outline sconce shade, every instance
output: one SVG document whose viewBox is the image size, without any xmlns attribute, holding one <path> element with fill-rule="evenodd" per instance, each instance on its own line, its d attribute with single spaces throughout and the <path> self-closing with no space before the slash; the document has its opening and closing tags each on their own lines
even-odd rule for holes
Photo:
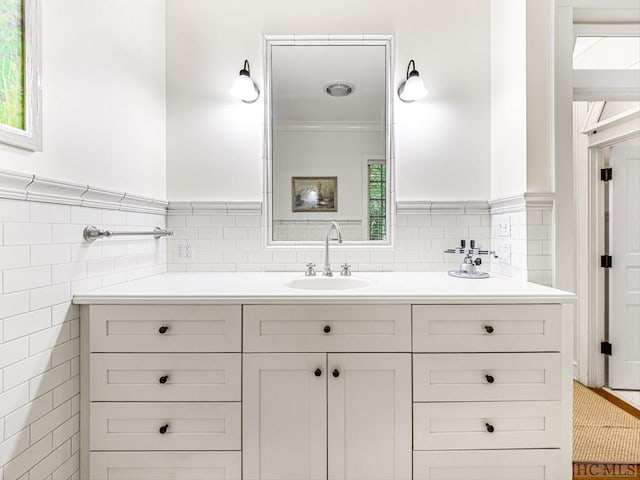
<svg viewBox="0 0 640 480">
<path fill-rule="evenodd" d="M 427 96 L 428 92 L 424 85 L 423 81 L 419 75 L 419 73 L 415 68 L 415 64 L 414 60 L 411 60 L 408 65 L 407 72 L 407 78 L 401 85 L 398 90 L 399 98 L 403 101 L 409 103 Z M 410 68 L 413 63 L 413 69 Z"/>
<path fill-rule="evenodd" d="M 250 69 L 248 60 L 245 60 L 243 69 L 241 70 L 230 91 L 232 96 L 241 100 L 246 103 L 253 103 L 258 99 L 260 94 L 259 90 L 251 78 L 250 73 Z"/>
</svg>

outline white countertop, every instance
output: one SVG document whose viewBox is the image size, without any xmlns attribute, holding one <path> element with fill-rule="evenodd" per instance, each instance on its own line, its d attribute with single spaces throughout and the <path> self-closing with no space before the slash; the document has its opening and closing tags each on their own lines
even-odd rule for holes
<svg viewBox="0 0 640 480">
<path fill-rule="evenodd" d="M 288 287 L 285 283 L 305 277 L 300 273 L 239 273 L 167 273 L 99 289 L 76 294 L 73 301 L 77 304 L 138 304 L 142 303 L 165 304 L 252 303 L 339 303 L 441 303 L 445 302 L 466 303 L 557 303 L 573 301 L 575 297 L 570 293 L 535 284 L 502 277 L 469 280 L 450 277 L 444 272 L 353 273 L 352 279 L 364 279 L 371 283 L 364 287 L 346 290 L 307 290 Z M 319 280 L 328 282 L 342 278 L 337 276 Z"/>
</svg>

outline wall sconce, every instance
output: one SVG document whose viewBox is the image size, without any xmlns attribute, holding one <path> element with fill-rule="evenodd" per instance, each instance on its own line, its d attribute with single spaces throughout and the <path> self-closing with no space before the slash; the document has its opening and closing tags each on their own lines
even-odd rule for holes
<svg viewBox="0 0 640 480">
<path fill-rule="evenodd" d="M 245 59 L 243 69 L 239 71 L 239 75 L 236 79 L 230 91 L 231 95 L 241 100 L 245 103 L 253 103 L 259 98 L 260 92 L 259 90 L 251 78 L 250 73 L 250 68 L 248 60 Z"/>
<path fill-rule="evenodd" d="M 415 68 L 415 62 L 412 58 L 409 63 L 407 69 L 407 78 L 400 86 L 398 90 L 399 98 L 404 102 L 409 103 L 422 98 L 428 95 L 428 92 L 424 85 L 423 80 L 420 78 L 419 73 Z"/>
</svg>

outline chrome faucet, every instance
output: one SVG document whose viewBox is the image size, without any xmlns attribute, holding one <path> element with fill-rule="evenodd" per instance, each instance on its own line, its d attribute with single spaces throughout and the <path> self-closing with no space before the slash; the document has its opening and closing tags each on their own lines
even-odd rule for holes
<svg viewBox="0 0 640 480">
<path fill-rule="evenodd" d="M 323 275 L 328 277 L 332 277 L 333 275 L 330 264 L 329 251 L 329 243 L 332 231 L 335 231 L 338 243 L 342 243 L 342 235 L 340 227 L 337 222 L 333 221 L 330 225 L 326 235 L 325 244 L 325 258 L 323 271 Z"/>
</svg>

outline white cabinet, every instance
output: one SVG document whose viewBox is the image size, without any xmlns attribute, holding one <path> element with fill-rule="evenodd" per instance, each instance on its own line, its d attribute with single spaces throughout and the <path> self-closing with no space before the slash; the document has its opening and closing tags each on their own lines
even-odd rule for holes
<svg viewBox="0 0 640 480">
<path fill-rule="evenodd" d="M 243 479 L 248 480 L 326 480 L 327 464 L 327 400 L 326 359 L 324 354 L 248 354 L 244 356 L 243 393 Z"/>
<path fill-rule="evenodd" d="M 490 450 L 478 451 L 454 451 L 414 452 L 414 480 L 461 480 L 465 479 L 480 480 L 570 480 L 571 476 L 566 473 L 568 466 L 563 467 L 559 450 L 514 450 L 510 451 Z"/>
<path fill-rule="evenodd" d="M 560 353 L 483 353 L 441 354 L 414 354 L 414 369 L 413 374 L 414 400 L 420 402 L 435 401 L 491 401 L 542 400 L 560 400 L 562 360 Z"/>
<path fill-rule="evenodd" d="M 537 352 L 560 351 L 561 327 L 561 306 L 541 304 L 519 305 L 507 304 L 495 305 L 413 305 L 413 351 L 418 352 Z"/>
<path fill-rule="evenodd" d="M 241 480 L 240 452 L 143 452 L 132 451 L 128 452 L 92 452 L 90 457 L 91 465 L 91 477 L 82 475 L 81 480 Z"/>
<path fill-rule="evenodd" d="M 243 398 L 243 470 L 245 480 L 327 480 L 411 480 L 411 354 L 272 354 L 245 354 L 244 359 Z"/>
<path fill-rule="evenodd" d="M 409 305 L 330 305 L 246 305 L 243 310 L 243 338 L 244 352 L 411 352 L 411 310 Z"/>
<path fill-rule="evenodd" d="M 328 354 L 328 460 L 330 480 L 410 480 L 412 456 L 411 435 L 411 354 L 384 354 Z"/>
<path fill-rule="evenodd" d="M 569 480 L 571 475 L 571 331 L 561 303 L 453 304 L 367 304 L 350 299 L 344 303 L 219 305 L 101 305 L 81 307 L 81 480 L 456 480 L 467 478 L 482 480 Z"/>
<path fill-rule="evenodd" d="M 241 309 L 240 305 L 95 305 L 81 308 L 81 474 L 81 480 L 212 480 L 241 480 Z"/>
</svg>

